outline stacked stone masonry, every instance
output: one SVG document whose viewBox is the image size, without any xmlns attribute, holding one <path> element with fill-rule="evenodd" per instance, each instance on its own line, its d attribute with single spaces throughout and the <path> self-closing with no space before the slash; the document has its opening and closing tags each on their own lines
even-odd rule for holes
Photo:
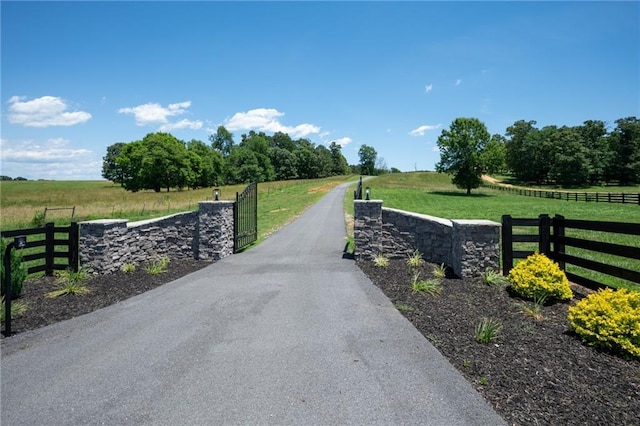
<svg viewBox="0 0 640 426">
<path fill-rule="evenodd" d="M 383 202 L 379 200 L 363 201 L 358 199 L 354 203 L 354 228 L 355 252 L 356 257 L 369 260 L 379 254 L 383 254 L 389 258 L 405 258 L 417 249 L 427 261 L 449 266 L 458 277 L 472 277 L 481 275 L 488 268 L 499 270 L 500 251 L 499 246 L 501 224 L 484 220 L 449 220 L 431 216 L 382 207 Z"/>
<path fill-rule="evenodd" d="M 156 219 L 130 223 L 126 220 L 99 220 L 80 223 L 80 264 L 90 272 L 99 274 L 117 272 L 126 264 L 142 264 L 165 257 L 172 259 L 181 259 L 188 258 L 217 261 L 233 253 L 233 211 L 234 201 L 210 201 L 200 203 L 198 211 L 182 213 Z"/>
</svg>

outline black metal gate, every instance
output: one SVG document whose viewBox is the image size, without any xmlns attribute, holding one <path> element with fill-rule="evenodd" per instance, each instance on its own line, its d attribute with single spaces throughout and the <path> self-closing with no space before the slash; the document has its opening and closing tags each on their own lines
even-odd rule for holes
<svg viewBox="0 0 640 426">
<path fill-rule="evenodd" d="M 257 240 L 257 181 L 248 185 L 242 193 L 236 193 L 236 202 L 234 208 L 234 254 L 243 248 Z"/>
</svg>

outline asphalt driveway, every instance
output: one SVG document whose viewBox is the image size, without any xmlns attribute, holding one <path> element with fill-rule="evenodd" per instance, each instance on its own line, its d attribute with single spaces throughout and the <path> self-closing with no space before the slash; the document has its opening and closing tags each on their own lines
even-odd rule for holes
<svg viewBox="0 0 640 426">
<path fill-rule="evenodd" d="M 345 228 L 342 207 L 345 184 L 329 193 L 301 217 L 253 249 L 232 256 L 188 276 L 99 311 L 2 340 L 1 369 L 1 419 L 3 425 L 206 425 L 247 424 L 345 425 L 355 424 L 492 425 L 505 423 L 434 347 L 404 318 L 358 268 L 353 261 L 343 258 Z"/>
</svg>

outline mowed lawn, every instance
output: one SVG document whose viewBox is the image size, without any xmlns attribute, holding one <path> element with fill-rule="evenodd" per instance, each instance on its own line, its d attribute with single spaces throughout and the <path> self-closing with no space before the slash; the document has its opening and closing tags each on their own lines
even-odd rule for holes
<svg viewBox="0 0 640 426">
<path fill-rule="evenodd" d="M 451 184 L 451 176 L 442 173 L 416 173 L 388 174 L 368 181 L 363 185 L 371 187 L 371 198 L 383 200 L 383 206 L 450 219 L 485 219 L 500 222 L 502 215 L 508 214 L 517 218 L 534 218 L 541 214 L 559 214 L 571 219 L 640 223 L 640 206 L 631 204 L 590 203 L 536 198 L 516 195 L 507 192 L 482 188 L 473 190 L 471 195 L 467 196 L 464 191 Z M 569 231 L 567 235 L 588 239 L 640 247 L 640 237 L 629 235 L 582 231 Z M 569 248 L 571 254 L 639 271 L 640 261 L 605 255 L 585 250 Z M 615 279 L 604 275 L 569 266 L 570 271 L 613 285 L 640 289 L 628 281 Z M 346 202 L 345 206 L 352 215 L 352 203 Z M 628 192 L 637 192 L 640 188 L 634 188 L 628 188 Z M 519 247 L 533 250 L 535 247 Z"/>
</svg>

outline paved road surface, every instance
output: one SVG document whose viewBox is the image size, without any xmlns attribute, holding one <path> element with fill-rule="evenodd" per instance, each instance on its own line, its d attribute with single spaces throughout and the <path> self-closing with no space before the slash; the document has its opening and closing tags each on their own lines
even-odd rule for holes
<svg viewBox="0 0 640 426">
<path fill-rule="evenodd" d="M 230 257 L 183 278 L 110 307 L 76 318 L 3 340 L 1 365 L 2 425 L 222 425 L 226 424 L 365 425 L 381 424 L 482 425 L 505 424 L 495 412 L 414 327 L 398 313 L 384 296 L 351 261 L 342 258 L 345 231 L 342 209 L 343 185 L 329 194 L 297 220 L 255 248 Z"/>
</svg>

